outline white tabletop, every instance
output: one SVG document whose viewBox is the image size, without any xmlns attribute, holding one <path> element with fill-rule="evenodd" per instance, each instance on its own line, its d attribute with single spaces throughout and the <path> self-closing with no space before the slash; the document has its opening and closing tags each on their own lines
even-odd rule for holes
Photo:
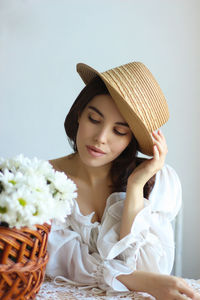
<svg viewBox="0 0 200 300">
<path fill-rule="evenodd" d="M 50 280 L 46 279 L 43 284 L 36 298 L 36 300 L 42 300 L 40 299 L 51 300 L 66 300 L 64 299 L 73 300 L 79 299 L 90 300 L 115 300 L 119 299 L 130 300 L 134 299 L 135 300 L 155 300 L 155 298 L 147 294 L 141 293 L 134 293 L 130 294 L 124 293 L 118 293 L 114 295 L 111 295 L 107 296 L 98 290 L 87 289 L 83 289 L 67 284 L 63 282 L 59 286 L 55 284 Z M 189 279 L 185 279 L 190 286 L 200 294 L 200 280 Z"/>
</svg>

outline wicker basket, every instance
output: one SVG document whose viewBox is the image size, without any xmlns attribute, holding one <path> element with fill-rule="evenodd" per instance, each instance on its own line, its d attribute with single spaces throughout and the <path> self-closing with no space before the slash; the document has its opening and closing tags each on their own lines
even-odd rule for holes
<svg viewBox="0 0 200 300">
<path fill-rule="evenodd" d="M 10 228 L 0 226 L 0 299 L 5 300 L 18 299 L 16 300 L 34 299 L 39 290 L 44 278 L 46 265 L 48 261 L 47 245 L 48 235 L 50 231 L 50 225 L 46 224 L 41 225 L 36 225 L 37 231 L 26 227 L 20 229 Z"/>
</svg>

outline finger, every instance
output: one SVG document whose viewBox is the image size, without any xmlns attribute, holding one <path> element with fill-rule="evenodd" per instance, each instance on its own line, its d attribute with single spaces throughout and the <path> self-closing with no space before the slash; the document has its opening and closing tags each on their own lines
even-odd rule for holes
<svg viewBox="0 0 200 300">
<path fill-rule="evenodd" d="M 160 129 L 158 129 L 156 133 L 156 131 L 153 132 L 153 136 L 158 140 L 161 140 L 165 142 L 166 144 L 166 140 L 164 135 Z"/>
<path fill-rule="evenodd" d="M 186 295 L 178 292 L 174 294 L 174 298 L 172 299 L 179 300 L 193 300 L 194 298 L 189 297 Z"/>
<path fill-rule="evenodd" d="M 156 145 L 160 154 L 160 155 L 168 153 L 167 152 L 167 148 L 166 144 L 164 144 L 158 141 L 154 141 L 154 145 Z"/>
<path fill-rule="evenodd" d="M 163 135 L 163 138 L 161 135 L 160 137 L 159 131 L 158 133 L 154 133 L 153 138 L 154 136 L 154 143 L 155 141 L 161 143 L 159 144 L 163 146 L 160 146 L 164 149 L 162 150 L 167 149 L 167 144 L 165 139 Z"/>
<path fill-rule="evenodd" d="M 153 131 L 152 134 L 154 138 L 155 139 L 161 141 L 162 137 L 159 135 L 158 131 L 156 132 L 157 131 Z"/>
<path fill-rule="evenodd" d="M 158 133 L 161 138 L 166 141 L 165 137 L 161 130 L 162 129 L 158 129 Z"/>
<path fill-rule="evenodd" d="M 195 295 L 195 291 L 193 289 L 186 285 L 183 285 L 179 290 L 181 294 L 183 294 L 192 299 L 194 299 Z"/>
<path fill-rule="evenodd" d="M 153 141 L 155 142 L 159 142 L 161 146 L 162 145 L 165 145 L 166 144 L 165 140 L 160 137 L 162 136 L 159 136 L 159 134 L 155 132 L 153 134 Z"/>
<path fill-rule="evenodd" d="M 153 149 L 153 157 L 157 160 L 159 160 L 160 156 L 160 155 L 157 145 L 154 144 Z"/>
</svg>

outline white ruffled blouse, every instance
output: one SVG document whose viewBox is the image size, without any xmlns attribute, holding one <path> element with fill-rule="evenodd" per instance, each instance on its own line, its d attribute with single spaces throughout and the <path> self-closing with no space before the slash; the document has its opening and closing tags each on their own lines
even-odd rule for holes
<svg viewBox="0 0 200 300">
<path fill-rule="evenodd" d="M 122 274 L 129 274 L 137 270 L 142 270 L 170 274 L 173 266 L 174 256 L 174 238 L 171 222 L 177 214 L 181 206 L 181 185 L 178 176 L 172 167 L 165 165 L 156 175 L 156 179 L 155 184 L 148 200 L 144 199 L 145 206 L 136 216 L 129 234 L 120 240 L 119 239 L 120 225 L 124 200 L 126 196 L 126 192 L 114 193 L 108 197 L 106 207 L 101 222 L 91 222 L 94 213 L 85 216 L 80 212 L 78 204 L 74 200 L 74 206 L 71 215 L 67 216 L 65 224 L 59 225 L 53 223 L 48 242 L 48 251 L 50 256 L 46 270 L 46 274 L 52 277 L 57 276 L 62 276 L 80 284 L 90 285 L 107 291 L 111 290 L 124 292 L 129 290 L 116 277 Z"/>
</svg>

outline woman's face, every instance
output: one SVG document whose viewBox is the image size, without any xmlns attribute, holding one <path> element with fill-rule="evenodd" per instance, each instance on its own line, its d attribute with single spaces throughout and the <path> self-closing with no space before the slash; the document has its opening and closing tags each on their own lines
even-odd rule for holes
<svg viewBox="0 0 200 300">
<path fill-rule="evenodd" d="M 97 95 L 92 99 L 83 111 L 79 118 L 79 124 L 76 141 L 77 145 L 78 152 L 81 159 L 86 165 L 96 167 L 102 166 L 110 163 L 121 154 L 130 142 L 132 137 L 132 133 L 128 125 L 120 113 L 111 96 L 109 95 Z"/>
</svg>

